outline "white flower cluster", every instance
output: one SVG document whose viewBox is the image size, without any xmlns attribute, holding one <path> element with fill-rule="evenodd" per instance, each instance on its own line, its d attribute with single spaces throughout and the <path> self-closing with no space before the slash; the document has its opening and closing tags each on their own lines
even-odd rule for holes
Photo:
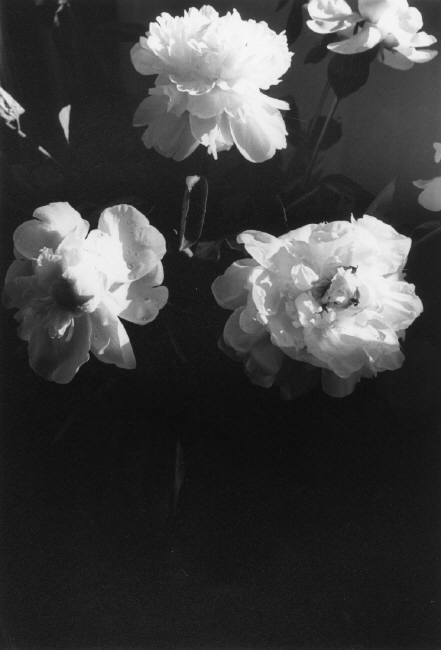
<svg viewBox="0 0 441 650">
<path fill-rule="evenodd" d="M 163 280 L 162 258 L 166 250 L 164 238 L 157 229 L 150 225 L 146 217 L 130 205 L 119 205 L 105 209 L 99 220 L 98 229 L 88 232 L 89 224 L 67 203 L 58 202 L 41 207 L 34 212 L 34 219 L 22 223 L 14 232 L 14 246 L 17 259 L 11 264 L 6 276 L 3 297 L 6 307 L 18 309 L 19 337 L 28 342 L 29 361 L 33 370 L 44 378 L 59 383 L 69 383 L 81 365 L 88 361 L 90 349 L 101 361 L 129 369 L 135 367 L 135 357 L 127 334 L 119 318 L 142 325 L 155 319 L 159 310 L 167 303 L 168 291 L 161 284 Z"/>
<path fill-rule="evenodd" d="M 340 38 L 337 42 L 328 45 L 328 49 L 337 53 L 349 55 L 367 51 L 379 45 L 378 59 L 390 67 L 405 70 L 410 68 L 416 63 L 424 63 L 434 58 L 437 54 L 435 50 L 426 49 L 438 41 L 435 37 L 422 31 L 423 21 L 420 11 L 414 7 L 409 6 L 407 0 L 357 0 L 357 9 L 353 10 L 345 0 L 309 0 L 307 7 L 310 18 L 307 23 L 310 29 L 320 34 L 337 33 Z"/>
<path fill-rule="evenodd" d="M 289 51 L 285 35 L 273 32 L 265 22 L 243 21 L 236 9 L 221 16 L 213 7 L 206 5 L 200 9 L 190 8 L 181 16 L 173 17 L 165 12 L 149 25 L 149 30 L 131 50 L 133 66 L 143 75 L 158 75 L 148 97 L 139 106 L 134 117 L 134 126 L 148 126 L 143 136 L 144 145 L 178 161 L 185 159 L 202 143 L 216 159 L 219 151 L 228 150 L 235 144 L 243 156 L 253 162 L 262 162 L 272 157 L 276 150 L 286 147 L 286 129 L 280 111 L 290 108 L 286 102 L 270 97 L 261 92 L 278 83 L 290 64 L 292 55 Z"/>
<path fill-rule="evenodd" d="M 361 219 L 308 225 L 277 238 L 264 232 L 246 231 L 237 237 L 252 257 L 234 263 L 213 284 L 212 289 L 216 300 L 220 306 L 233 311 L 224 328 L 224 342 L 244 359 L 250 379 L 258 385 L 269 386 L 273 384 L 286 357 L 332 371 L 335 376 L 346 382 L 346 392 L 350 392 L 360 377 L 368 377 L 385 370 L 394 370 L 402 365 L 404 358 L 399 341 L 404 331 L 422 311 L 421 300 L 415 295 L 414 286 L 403 280 L 403 270 L 411 243 L 410 239 L 397 233 L 392 227 L 371 216 L 365 216 Z"/>
</svg>

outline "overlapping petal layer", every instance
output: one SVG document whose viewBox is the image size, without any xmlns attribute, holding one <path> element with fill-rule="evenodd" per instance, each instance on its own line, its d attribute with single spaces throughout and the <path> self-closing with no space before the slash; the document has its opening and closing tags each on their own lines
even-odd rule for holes
<svg viewBox="0 0 441 650">
<path fill-rule="evenodd" d="M 385 64 L 396 69 L 406 70 L 412 67 L 414 63 L 423 63 L 435 58 L 437 52 L 428 48 L 438 41 L 435 37 L 422 31 L 423 23 L 421 12 L 408 4 L 408 0 L 358 0 L 356 12 L 343 0 L 309 0 L 307 7 L 310 18 L 307 23 L 311 30 L 321 34 L 337 33 L 340 39 L 327 45 L 331 51 L 345 55 L 357 54 L 379 46 L 378 59 Z"/>
<path fill-rule="evenodd" d="M 286 146 L 286 129 L 279 110 L 289 109 L 288 103 L 270 98 L 261 92 L 278 83 L 290 64 L 291 56 L 284 33 L 276 34 L 266 23 L 242 19 L 236 9 L 220 17 L 216 10 L 206 5 L 200 9 L 190 8 L 181 16 L 173 17 L 165 12 L 149 25 L 149 30 L 131 50 L 132 63 L 138 72 L 145 75 L 157 74 L 154 87 L 136 110 L 133 122 L 135 126 L 148 126 L 143 136 L 144 145 L 176 160 L 183 160 L 201 143 L 216 159 L 218 152 L 229 149 L 235 144 L 243 155 L 252 162 L 261 162 L 273 156 L 275 151 Z"/>
<path fill-rule="evenodd" d="M 244 359 L 249 368 L 257 369 L 259 354 L 251 355 L 256 345 L 266 345 L 265 359 L 270 359 L 267 346 L 272 345 L 287 357 L 331 371 L 333 375 L 326 375 L 325 388 L 337 396 L 351 389 L 359 378 L 400 367 L 404 358 L 398 341 L 404 331 L 422 311 L 422 305 L 412 285 L 403 280 L 403 270 L 412 240 L 399 234 L 390 226 L 367 214 L 362 219 L 308 225 L 277 238 L 264 232 L 245 231 L 238 238 L 252 258 L 235 262 L 212 284 L 213 295 L 220 306 L 234 310 L 224 329 L 224 342 Z M 265 364 L 265 386 L 276 380 L 279 366 L 274 362 Z M 345 381 L 336 388 L 338 378 Z M 268 372 L 271 367 L 276 369 L 272 375 Z"/>
<path fill-rule="evenodd" d="M 164 237 L 151 225 L 143 214 L 130 205 L 118 205 L 106 209 L 100 216 L 98 228 L 88 233 L 89 225 L 68 203 L 53 203 L 35 210 L 34 219 L 19 225 L 14 234 L 14 245 L 19 258 L 12 263 L 6 275 L 3 296 L 5 306 L 18 309 L 16 317 L 19 322 L 19 336 L 28 343 L 30 365 L 36 373 L 47 379 L 60 383 L 68 383 L 87 359 L 91 350 L 100 360 L 128 369 L 135 367 L 136 363 L 129 339 L 120 318 L 139 324 L 145 324 L 152 321 L 167 301 L 168 293 L 165 287 L 159 286 L 163 280 L 162 258 L 166 250 Z"/>
</svg>

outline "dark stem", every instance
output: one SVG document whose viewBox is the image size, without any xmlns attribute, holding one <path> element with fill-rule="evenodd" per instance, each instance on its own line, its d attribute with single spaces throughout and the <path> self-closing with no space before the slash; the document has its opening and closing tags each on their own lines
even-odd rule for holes
<svg viewBox="0 0 441 650">
<path fill-rule="evenodd" d="M 327 80 L 323 88 L 318 102 L 317 107 L 307 129 L 307 136 L 309 137 L 312 133 L 317 120 L 320 115 L 322 111 L 329 93 L 331 87 L 329 81 Z"/>
<path fill-rule="evenodd" d="M 317 140 L 312 154 L 310 162 L 305 175 L 304 188 L 308 187 L 316 160 L 320 149 L 320 146 L 325 135 L 330 122 L 334 115 L 339 103 L 339 97 L 334 97 L 332 104 Z"/>
</svg>

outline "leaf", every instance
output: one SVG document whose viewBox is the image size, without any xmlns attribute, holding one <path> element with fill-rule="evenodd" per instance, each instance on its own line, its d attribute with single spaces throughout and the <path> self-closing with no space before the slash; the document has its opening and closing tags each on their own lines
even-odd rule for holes
<svg viewBox="0 0 441 650">
<path fill-rule="evenodd" d="M 303 11 L 302 9 L 304 0 L 294 0 L 289 14 L 287 19 L 286 32 L 287 39 L 290 46 L 296 41 L 300 34 L 302 30 L 303 24 Z"/>
<path fill-rule="evenodd" d="M 70 119 L 71 105 L 65 105 L 60 111 L 58 117 L 59 121 L 61 125 L 67 142 L 69 143 Z"/>
<path fill-rule="evenodd" d="M 311 63 L 315 64 L 320 62 L 326 57 L 329 52 L 327 46 L 329 43 L 334 42 L 337 38 L 335 34 L 327 34 L 322 38 L 320 42 L 312 47 L 306 55 L 304 59 L 305 64 Z"/>
<path fill-rule="evenodd" d="M 342 136 L 342 125 L 340 121 L 333 118 L 328 123 L 325 134 L 320 142 L 320 150 L 326 150 L 338 142 Z M 315 122 L 313 128 L 311 135 L 311 142 L 316 142 L 321 132 L 326 120 L 325 116 L 319 116 Z"/>
<path fill-rule="evenodd" d="M 290 0 L 279 0 L 279 2 L 275 10 L 275 11 L 279 11 L 289 4 Z"/>
<path fill-rule="evenodd" d="M 328 80 L 338 99 L 346 97 L 355 92 L 367 82 L 369 75 L 370 65 L 377 52 L 376 47 L 368 52 L 352 55 L 348 55 L 334 54 L 331 58 L 328 67 Z"/>
<path fill-rule="evenodd" d="M 184 194 L 182 206 L 179 241 L 179 251 L 186 251 L 193 245 L 198 242 L 202 232 L 205 219 L 206 209 L 208 194 L 208 184 L 207 179 L 203 176 L 188 176 L 186 179 L 186 188 Z"/>
<path fill-rule="evenodd" d="M 382 219 L 383 219 L 388 212 L 390 212 L 396 189 L 396 179 L 394 179 L 386 185 L 374 199 L 367 209 L 366 214 Z"/>
</svg>

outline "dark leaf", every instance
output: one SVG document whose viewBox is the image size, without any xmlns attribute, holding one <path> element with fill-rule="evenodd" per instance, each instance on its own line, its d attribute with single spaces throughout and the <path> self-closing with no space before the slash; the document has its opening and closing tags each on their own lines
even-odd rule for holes
<svg viewBox="0 0 441 650">
<path fill-rule="evenodd" d="M 342 126 L 340 121 L 334 118 L 329 121 L 324 135 L 320 142 L 320 150 L 326 150 L 338 142 L 342 136 Z M 311 141 L 316 142 L 323 128 L 326 118 L 321 116 L 315 121 L 311 136 Z"/>
<path fill-rule="evenodd" d="M 335 34 L 327 34 L 322 38 L 320 42 L 312 47 L 306 55 L 304 61 L 305 64 L 310 63 L 318 63 L 324 59 L 329 52 L 327 48 L 328 44 L 335 41 L 337 37 Z"/>
<path fill-rule="evenodd" d="M 355 92 L 367 82 L 369 75 L 370 64 L 376 55 L 376 49 L 374 49 L 360 54 L 350 55 L 334 54 L 331 58 L 328 67 L 328 80 L 338 99 L 346 97 Z"/>
<path fill-rule="evenodd" d="M 303 0 L 293 0 L 293 4 L 291 8 L 290 12 L 288 16 L 286 28 L 286 34 L 289 46 L 291 45 L 296 41 L 300 34 L 302 30 L 303 24 Z"/>
<path fill-rule="evenodd" d="M 396 180 L 394 179 L 388 184 L 381 191 L 374 199 L 367 209 L 367 214 L 374 216 L 380 219 L 384 219 L 385 215 L 390 212 L 395 194 L 396 188 Z"/>
<path fill-rule="evenodd" d="M 279 0 L 279 2 L 276 8 L 276 11 L 279 11 L 289 4 L 290 0 Z"/>
<path fill-rule="evenodd" d="M 188 176 L 186 179 L 186 186 L 182 206 L 179 242 L 179 250 L 184 251 L 190 248 L 193 244 L 197 243 L 201 235 L 205 219 L 208 191 L 208 184 L 207 179 L 203 176 Z"/>
</svg>

